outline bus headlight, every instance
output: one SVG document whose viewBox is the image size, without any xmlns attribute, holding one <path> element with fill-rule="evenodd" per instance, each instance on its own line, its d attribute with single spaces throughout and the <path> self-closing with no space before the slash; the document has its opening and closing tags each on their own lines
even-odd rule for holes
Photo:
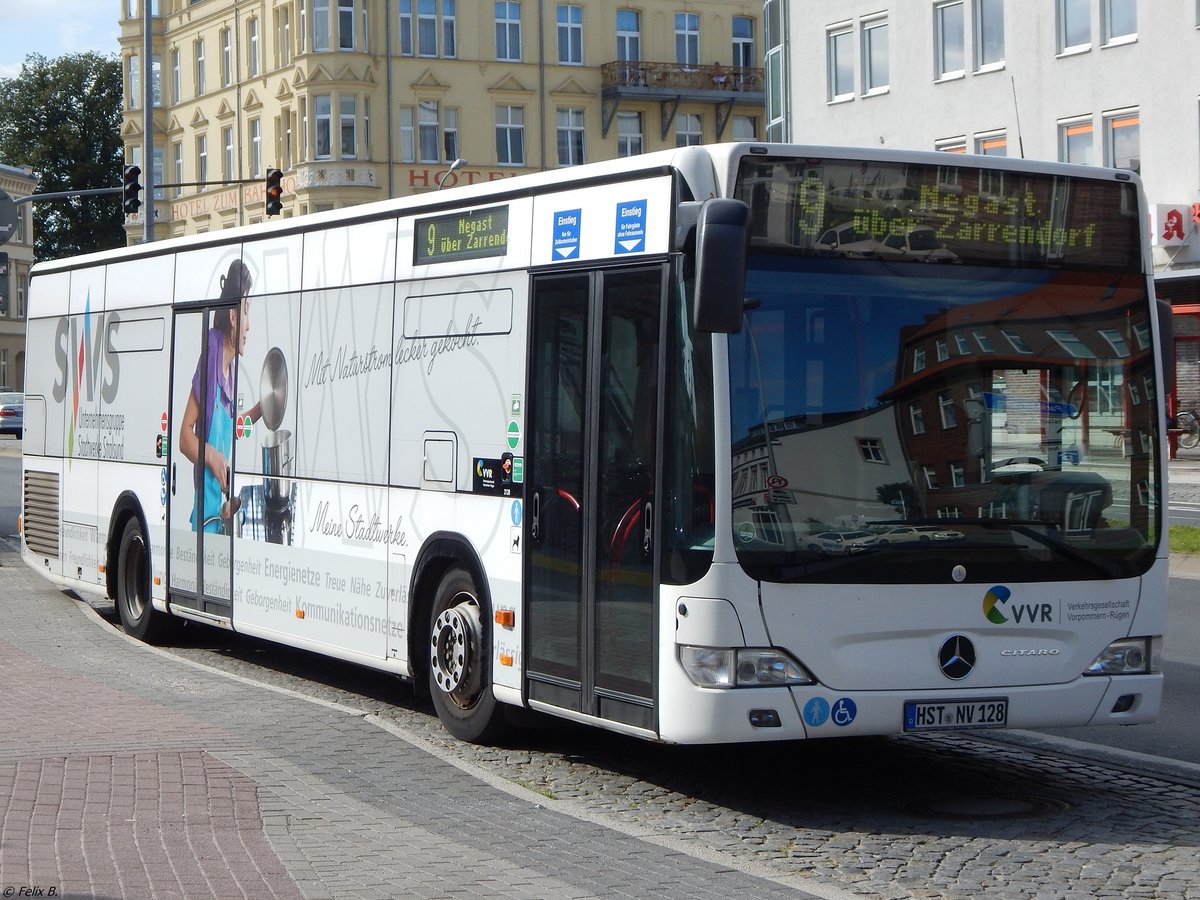
<svg viewBox="0 0 1200 900">
<path fill-rule="evenodd" d="M 679 645 L 678 655 L 680 663 L 690 679 L 700 687 L 723 688 L 798 685 L 815 684 L 815 678 L 798 662 L 784 651 L 773 648 L 715 648 Z"/>
<path fill-rule="evenodd" d="M 1105 648 L 1085 671 L 1083 675 L 1110 675 L 1147 674 L 1157 670 L 1156 664 L 1160 649 L 1161 638 L 1137 637 L 1123 639 L 1115 641 Z"/>
</svg>

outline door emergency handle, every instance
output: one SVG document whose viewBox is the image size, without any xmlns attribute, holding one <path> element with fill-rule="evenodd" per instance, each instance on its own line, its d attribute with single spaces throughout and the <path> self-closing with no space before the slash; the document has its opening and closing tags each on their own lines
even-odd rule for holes
<svg viewBox="0 0 1200 900">
<path fill-rule="evenodd" d="M 652 519 L 653 511 L 653 504 L 648 499 L 645 503 L 643 513 L 643 553 L 649 555 L 652 548 L 653 523 Z"/>
<path fill-rule="evenodd" d="M 176 491 L 176 463 L 172 463 L 171 470 L 171 495 L 175 497 Z"/>
<path fill-rule="evenodd" d="M 532 498 L 532 510 L 530 526 L 531 534 L 532 541 L 540 541 L 540 515 L 541 495 L 540 491 L 535 491 Z"/>
</svg>

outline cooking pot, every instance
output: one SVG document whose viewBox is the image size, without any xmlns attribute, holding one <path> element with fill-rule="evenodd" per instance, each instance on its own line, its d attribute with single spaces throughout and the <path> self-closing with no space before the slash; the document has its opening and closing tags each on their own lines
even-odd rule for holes
<svg viewBox="0 0 1200 900">
<path fill-rule="evenodd" d="M 286 361 L 283 353 L 278 347 L 274 347 L 267 353 L 260 378 L 260 407 L 263 423 L 268 430 L 275 431 L 282 424 L 288 397 L 288 374 Z"/>
<path fill-rule="evenodd" d="M 268 501 L 290 499 L 291 486 L 290 481 L 293 471 L 292 437 L 290 430 L 278 430 L 266 434 L 263 439 L 262 452 L 262 470 L 264 477 L 264 493 Z"/>
</svg>

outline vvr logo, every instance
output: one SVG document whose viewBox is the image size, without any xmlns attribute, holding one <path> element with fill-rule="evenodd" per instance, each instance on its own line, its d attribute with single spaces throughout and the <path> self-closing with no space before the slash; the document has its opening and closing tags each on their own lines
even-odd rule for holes
<svg viewBox="0 0 1200 900">
<path fill-rule="evenodd" d="M 1033 604 L 1024 604 L 1010 603 L 1011 591 L 1006 587 L 998 585 L 989 589 L 983 598 L 982 609 L 987 620 L 995 624 L 1006 624 L 1011 620 L 1018 624 L 1052 623 L 1053 619 L 1053 607 L 1051 603 Z"/>
</svg>

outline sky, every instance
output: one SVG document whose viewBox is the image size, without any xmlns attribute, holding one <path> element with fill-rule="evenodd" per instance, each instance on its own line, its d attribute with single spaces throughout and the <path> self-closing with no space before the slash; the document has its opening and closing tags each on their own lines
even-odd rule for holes
<svg viewBox="0 0 1200 900">
<path fill-rule="evenodd" d="M 0 0 L 0 77 L 12 77 L 18 75 L 27 53 L 39 53 L 50 59 L 69 53 L 92 51 L 115 54 L 118 50 L 119 18 L 124 0 Z"/>
</svg>

